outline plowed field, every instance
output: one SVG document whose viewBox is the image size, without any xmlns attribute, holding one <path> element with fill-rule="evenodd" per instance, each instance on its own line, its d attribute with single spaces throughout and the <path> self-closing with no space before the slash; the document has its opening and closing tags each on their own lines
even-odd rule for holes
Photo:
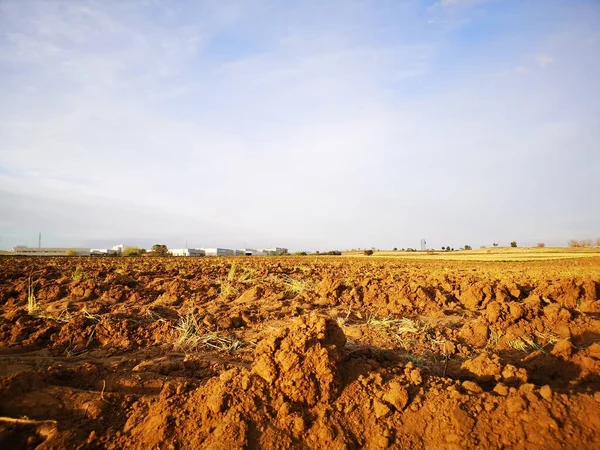
<svg viewBox="0 0 600 450">
<path fill-rule="evenodd" d="M 206 448 L 304 448 L 327 449 L 357 448 L 448 449 L 479 448 L 600 449 L 600 258 L 526 262 L 435 261 L 329 257 L 277 258 L 3 258 L 0 262 L 0 448 L 74 449 L 79 448 L 189 449 Z"/>
</svg>

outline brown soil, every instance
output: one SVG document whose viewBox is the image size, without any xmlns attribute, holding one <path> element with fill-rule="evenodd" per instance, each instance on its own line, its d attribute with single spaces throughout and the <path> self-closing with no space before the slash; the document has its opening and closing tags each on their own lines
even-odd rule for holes
<svg viewBox="0 0 600 450">
<path fill-rule="evenodd" d="M 133 448 L 137 449 L 256 448 L 456 448 L 600 448 L 600 259 L 526 262 L 464 262 L 334 258 L 5 258 L 0 260 L 0 448 Z"/>
</svg>

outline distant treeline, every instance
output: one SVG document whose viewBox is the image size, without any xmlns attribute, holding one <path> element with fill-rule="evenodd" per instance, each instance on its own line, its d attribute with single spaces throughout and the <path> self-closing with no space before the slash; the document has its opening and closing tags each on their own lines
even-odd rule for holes
<svg viewBox="0 0 600 450">
<path fill-rule="evenodd" d="M 574 240 L 574 239 L 569 241 L 569 247 L 600 247 L 600 238 L 597 238 L 595 241 L 591 239 Z"/>
</svg>

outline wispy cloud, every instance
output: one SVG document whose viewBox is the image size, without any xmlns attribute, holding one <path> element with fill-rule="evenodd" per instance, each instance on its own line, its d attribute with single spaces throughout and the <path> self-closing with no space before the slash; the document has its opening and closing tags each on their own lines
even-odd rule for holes
<svg viewBox="0 0 600 450">
<path fill-rule="evenodd" d="M 472 6 L 476 5 L 490 2 L 495 1 L 501 1 L 499 0 L 440 0 L 433 5 L 433 8 L 454 8 Z"/>
</svg>

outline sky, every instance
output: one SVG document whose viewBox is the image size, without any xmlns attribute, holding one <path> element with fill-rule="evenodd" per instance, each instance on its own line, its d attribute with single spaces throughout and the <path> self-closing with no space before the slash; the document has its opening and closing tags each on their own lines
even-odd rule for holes
<svg viewBox="0 0 600 450">
<path fill-rule="evenodd" d="M 171 247 L 287 247 L 293 250 L 416 247 L 424 237 L 428 248 L 501 245 L 516 239 L 519 245 L 566 245 L 569 239 L 600 238 L 600 2 L 596 0 L 329 0 L 300 1 L 234 0 L 0 0 L 0 248 L 37 244 L 40 231 L 43 245 L 104 247 L 120 243 L 148 247 L 159 242 Z"/>
</svg>

